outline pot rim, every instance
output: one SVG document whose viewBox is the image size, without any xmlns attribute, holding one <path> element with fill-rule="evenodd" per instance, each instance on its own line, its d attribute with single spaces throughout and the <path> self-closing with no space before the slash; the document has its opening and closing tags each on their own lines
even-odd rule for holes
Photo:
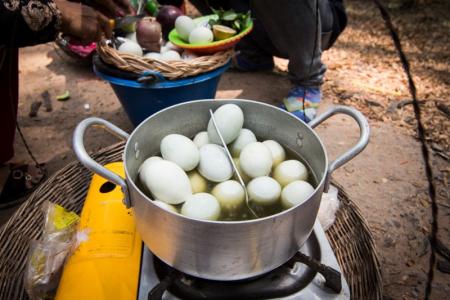
<svg viewBox="0 0 450 300">
<path fill-rule="evenodd" d="M 217 102 L 222 101 L 235 101 L 253 103 L 275 109 L 285 114 L 287 117 L 292 118 L 304 124 L 307 129 L 315 136 L 324 152 L 325 160 L 325 167 L 323 171 L 323 175 L 313 192 L 307 200 L 302 203 L 280 212 L 279 213 L 255 219 L 235 221 L 217 221 L 196 219 L 184 216 L 182 214 L 166 210 L 155 204 L 150 204 L 165 212 L 182 218 L 187 221 L 205 224 L 215 224 L 213 225 L 224 224 L 235 225 L 257 223 L 263 222 L 280 217 L 286 214 L 290 214 L 299 207 L 311 200 L 313 197 L 324 184 L 327 176 L 328 164 L 328 157 L 326 149 L 322 141 L 318 135 L 307 123 L 288 112 L 280 108 L 273 105 L 253 100 L 243 99 L 202 99 L 200 100 L 195 100 L 174 105 L 161 110 L 149 116 L 136 127 L 132 132 L 126 142 L 124 150 L 124 168 L 127 182 L 136 191 L 148 202 L 153 202 L 154 200 L 149 197 L 139 189 L 131 178 L 127 168 L 126 157 L 125 153 L 126 153 L 133 136 L 149 119 L 168 110 L 178 106 L 186 105 L 190 103 L 204 102 L 213 101 Z"/>
</svg>

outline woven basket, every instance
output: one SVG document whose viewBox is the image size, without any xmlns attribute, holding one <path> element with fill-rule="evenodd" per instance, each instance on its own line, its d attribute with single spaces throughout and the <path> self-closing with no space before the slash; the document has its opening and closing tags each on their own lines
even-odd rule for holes
<svg viewBox="0 0 450 300">
<path fill-rule="evenodd" d="M 106 40 L 103 40 L 97 44 L 97 49 L 100 56 L 105 63 L 112 65 L 122 70 L 139 74 L 147 70 L 157 71 L 167 79 L 172 80 L 193 76 L 214 70 L 224 65 L 229 61 L 233 54 L 233 50 L 218 52 L 211 55 L 200 56 L 196 58 L 189 60 L 163 61 L 120 52 L 107 44 Z"/>
<path fill-rule="evenodd" d="M 39 238 L 42 231 L 43 222 L 42 203 L 47 200 L 60 204 L 66 208 L 80 213 L 86 196 L 92 173 L 77 162 L 72 162 L 55 174 L 39 187 L 21 207 L 16 212 L 0 231 L 0 299 L 28 299 L 23 284 L 23 277 L 30 240 Z M 382 299 L 382 285 L 379 262 L 371 233 L 364 219 L 356 206 L 349 198 L 342 188 L 338 186 L 341 205 L 335 222 L 326 233 L 349 285 L 353 299 L 375 300 Z M 102 164 L 121 160 L 125 143 L 119 143 L 92 155 L 95 160 Z"/>
</svg>

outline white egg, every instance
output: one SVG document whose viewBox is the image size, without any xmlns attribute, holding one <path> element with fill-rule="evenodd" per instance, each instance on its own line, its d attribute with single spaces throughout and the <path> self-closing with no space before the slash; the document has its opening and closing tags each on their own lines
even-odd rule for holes
<svg viewBox="0 0 450 300">
<path fill-rule="evenodd" d="M 212 195 L 216 197 L 219 202 L 222 209 L 229 211 L 233 211 L 239 208 L 244 202 L 245 198 L 245 194 L 244 189 L 241 184 L 234 180 L 229 180 L 224 182 L 220 183 L 214 187 L 212 191 Z"/>
<path fill-rule="evenodd" d="M 180 16 L 176 19 L 175 24 L 175 28 L 180 38 L 187 42 L 189 41 L 189 36 L 191 32 L 195 27 L 195 25 L 193 21 L 190 17 L 186 16 Z"/>
<path fill-rule="evenodd" d="M 192 44 L 205 44 L 213 41 L 213 33 L 209 28 L 203 27 L 196 27 L 190 32 L 189 37 L 189 43 Z"/>
<path fill-rule="evenodd" d="M 262 143 L 268 147 L 272 155 L 273 161 L 273 166 L 271 167 L 275 167 L 285 160 L 286 156 L 286 154 L 284 148 L 277 142 L 273 140 L 267 140 Z"/>
<path fill-rule="evenodd" d="M 183 60 L 191 60 L 199 57 L 198 55 L 190 51 L 186 50 L 184 51 L 183 51 L 181 56 Z"/>
<path fill-rule="evenodd" d="M 198 169 L 201 175 L 202 175 L 209 180 L 215 182 L 222 182 L 230 179 L 233 173 L 231 162 L 229 161 L 224 148 L 214 144 L 206 144 L 200 148 L 200 161 Z"/>
<path fill-rule="evenodd" d="M 181 209 L 181 213 L 186 216 L 191 218 L 203 220 L 217 220 L 220 215 L 220 205 L 218 201 L 215 197 L 210 194 L 204 193 L 198 193 L 190 196 L 186 198 L 186 200 Z"/>
<path fill-rule="evenodd" d="M 261 176 L 263 177 L 258 177 L 249 182 L 247 186 L 247 190 L 249 195 L 250 200 L 259 205 L 265 206 L 275 204 L 278 200 L 280 196 L 281 191 L 281 187 L 277 181 L 270 177 L 266 176 Z"/>
<path fill-rule="evenodd" d="M 190 139 L 185 136 L 178 134 L 169 134 L 162 139 L 160 146 L 161 155 L 165 159 L 173 162 L 180 166 L 184 171 L 188 171 L 192 170 L 197 167 L 200 159 L 199 151 L 196 145 Z"/>
<path fill-rule="evenodd" d="M 132 41 L 131 40 L 125 37 L 120 37 L 120 36 L 116 38 L 119 42 L 123 43 L 128 41 Z"/>
<path fill-rule="evenodd" d="M 173 205 L 169 204 L 168 204 L 162 201 L 157 200 L 156 199 L 153 203 L 158 206 L 166 210 L 171 211 L 177 213 L 179 212 L 177 210 Z"/>
<path fill-rule="evenodd" d="M 130 33 L 126 35 L 126 38 L 129 40 L 133 41 L 134 43 L 138 43 L 137 40 L 136 36 L 136 32 L 132 32 L 134 33 Z"/>
<path fill-rule="evenodd" d="M 238 136 L 233 142 L 230 146 L 229 149 L 233 157 L 239 157 L 242 148 L 249 144 L 253 142 L 257 142 L 256 136 L 255 136 L 253 132 L 248 129 L 242 128 Z"/>
<path fill-rule="evenodd" d="M 118 51 L 124 53 L 131 54 L 139 56 L 141 56 L 143 55 L 143 51 L 141 47 L 136 43 L 130 40 L 127 40 L 119 46 Z"/>
<path fill-rule="evenodd" d="M 181 60 L 181 57 L 179 53 L 173 50 L 169 50 L 161 54 L 161 60 L 168 61 Z"/>
<path fill-rule="evenodd" d="M 227 104 L 219 107 L 214 113 L 214 118 L 221 134 L 226 144 L 228 144 L 232 142 L 238 137 L 243 125 L 244 121 L 244 115 L 241 109 L 237 105 L 233 104 Z M 213 121 L 210 119 L 207 130 L 210 141 L 215 144 L 222 145 L 220 138 L 217 133 Z"/>
<path fill-rule="evenodd" d="M 200 132 L 195 136 L 193 140 L 194 144 L 196 144 L 197 147 L 200 148 L 204 145 L 210 143 L 208 135 L 209 134 L 205 131 L 201 131 L 203 132 Z"/>
<path fill-rule="evenodd" d="M 239 158 L 233 158 L 233 160 L 238 171 L 241 176 L 242 179 L 245 184 L 249 182 L 252 178 L 247 175 L 242 169 L 240 165 L 240 161 Z M 237 180 L 239 180 L 236 174 L 234 174 L 234 178 Z"/>
<path fill-rule="evenodd" d="M 157 52 L 148 52 L 150 53 L 146 53 L 144 56 L 144 58 L 149 58 L 159 60 L 161 59 L 161 54 Z"/>
<path fill-rule="evenodd" d="M 161 53 L 166 52 L 170 50 L 177 51 L 175 52 L 181 53 L 183 49 L 175 45 L 169 41 L 168 42 L 167 41 L 163 47 L 161 47 Z"/>
<path fill-rule="evenodd" d="M 240 154 L 240 164 L 243 171 L 249 176 L 253 178 L 261 176 L 266 176 L 271 172 L 272 164 L 272 155 L 270 151 L 263 143 L 258 142 L 254 142 L 245 146 L 242 150 Z"/>
<path fill-rule="evenodd" d="M 284 208 L 288 208 L 304 203 L 313 194 L 314 190 L 311 184 L 305 181 L 301 180 L 297 180 L 290 183 L 283 188 L 281 195 L 281 202 Z"/>
<path fill-rule="evenodd" d="M 279 182 L 283 187 L 294 181 L 299 180 L 306 180 L 308 176 L 308 172 L 306 168 L 300 161 L 296 160 L 288 160 L 279 164 L 275 169 L 273 173 L 273 178 Z"/>
<path fill-rule="evenodd" d="M 142 169 L 146 168 L 151 164 L 156 161 L 161 160 L 162 160 L 162 158 L 158 156 L 153 156 L 148 158 L 140 165 L 140 166 L 138 170 L 139 178 L 142 183 L 146 182 L 145 181 L 144 177 L 144 173 L 141 172 Z"/>
<path fill-rule="evenodd" d="M 191 185 L 193 192 L 193 193 L 197 193 L 206 192 L 207 190 L 207 180 L 196 171 L 192 171 L 188 173 L 188 175 Z"/>
<path fill-rule="evenodd" d="M 153 162 L 141 170 L 142 175 L 144 180 L 143 184 L 145 184 L 149 191 L 158 199 L 169 204 L 178 204 L 184 202 L 186 197 L 192 194 L 192 188 L 187 174 L 176 164 L 170 161 L 164 160 L 159 160 Z"/>
</svg>

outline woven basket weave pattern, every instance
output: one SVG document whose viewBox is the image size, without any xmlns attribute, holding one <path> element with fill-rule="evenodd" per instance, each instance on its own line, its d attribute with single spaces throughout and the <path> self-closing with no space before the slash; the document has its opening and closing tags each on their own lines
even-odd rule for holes
<svg viewBox="0 0 450 300">
<path fill-rule="evenodd" d="M 30 197 L 16 212 L 0 231 L 0 299 L 28 299 L 23 284 L 23 278 L 30 241 L 40 237 L 43 225 L 43 213 L 41 209 L 42 203 L 47 200 L 57 203 L 80 214 L 92 174 L 78 162 L 72 162 L 55 174 L 37 189 Z M 341 187 L 338 187 L 341 205 L 335 222 L 326 233 L 349 285 L 352 295 L 352 299 L 382 299 L 382 285 L 379 261 L 376 252 L 372 236 L 368 227 L 358 208 L 348 197 Z M 124 143 L 119 143 L 95 153 L 91 156 L 101 164 L 122 160 Z"/>
<path fill-rule="evenodd" d="M 224 65 L 229 61 L 233 54 L 233 50 L 218 52 L 211 55 L 202 56 L 189 60 L 178 60 L 169 62 L 155 59 L 142 57 L 130 54 L 122 53 L 111 47 L 104 40 L 100 42 L 99 41 L 97 49 L 99 54 L 103 61 L 122 70 L 139 74 L 147 70 L 157 71 L 163 75 L 166 79 L 173 80 L 193 76 L 214 70 Z"/>
</svg>

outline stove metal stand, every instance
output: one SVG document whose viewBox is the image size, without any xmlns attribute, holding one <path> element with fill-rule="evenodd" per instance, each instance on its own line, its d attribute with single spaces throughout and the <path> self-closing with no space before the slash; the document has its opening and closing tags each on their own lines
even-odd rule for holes
<svg viewBox="0 0 450 300">
<path fill-rule="evenodd" d="M 144 246 L 141 268 L 138 300 L 164 299 L 169 300 L 183 300 L 200 299 L 219 300 L 242 299 L 287 299 L 291 300 L 298 299 L 350 299 L 350 292 L 346 281 L 343 276 L 335 256 L 320 224 L 316 221 L 313 231 L 307 241 L 301 248 L 299 252 L 285 264 L 274 270 L 257 278 L 241 281 L 225 282 L 200 279 L 182 273 L 170 267 L 152 255 L 148 248 Z"/>
</svg>

